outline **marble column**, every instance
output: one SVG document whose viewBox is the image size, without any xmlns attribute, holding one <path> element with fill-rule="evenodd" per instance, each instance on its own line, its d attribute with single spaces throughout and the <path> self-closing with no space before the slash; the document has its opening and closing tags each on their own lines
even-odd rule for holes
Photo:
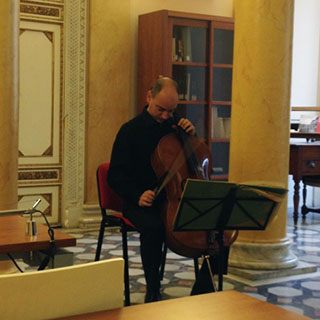
<svg viewBox="0 0 320 320">
<path fill-rule="evenodd" d="M 17 204 L 17 190 L 18 144 L 18 24 L 18 1 L 14 0 L 9 0 L 0 2 L 0 48 L 1 46 L 0 55 L 0 209 L 6 209 L 15 208 Z"/>
<path fill-rule="evenodd" d="M 290 94 L 293 21 L 293 0 L 234 0 L 235 25 L 233 84 L 229 180 L 235 182 L 258 181 L 287 187 L 289 158 Z M 282 269 L 296 266 L 298 260 L 290 251 L 290 242 L 286 235 L 287 201 L 283 201 L 278 211 L 268 226 L 265 231 L 241 231 L 237 240 L 232 247 L 229 262 L 230 266 L 252 269 Z"/>
<path fill-rule="evenodd" d="M 12 209 L 17 207 L 17 188 L 18 156 L 18 25 L 19 27 L 18 17 L 19 1 L 13 0 L 0 1 L 0 4 L 0 74 L 0 209 Z M 16 271 L 11 261 L 1 261 L 0 266 L 0 273 L 10 273 Z"/>
</svg>

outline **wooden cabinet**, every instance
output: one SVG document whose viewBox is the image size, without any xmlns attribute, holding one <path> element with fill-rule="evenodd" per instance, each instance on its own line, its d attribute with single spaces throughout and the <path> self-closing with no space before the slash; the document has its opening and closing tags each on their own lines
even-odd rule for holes
<svg viewBox="0 0 320 320">
<path fill-rule="evenodd" d="M 228 169 L 231 108 L 231 100 L 234 22 L 232 18 L 178 12 L 165 10 L 139 15 L 138 56 L 138 107 L 140 112 L 146 103 L 146 93 L 158 75 L 169 76 L 178 82 L 179 88 L 179 104 L 177 109 L 179 114 L 188 118 L 195 125 L 198 136 L 204 139 L 212 149 L 213 161 L 213 179 L 227 179 Z"/>
</svg>

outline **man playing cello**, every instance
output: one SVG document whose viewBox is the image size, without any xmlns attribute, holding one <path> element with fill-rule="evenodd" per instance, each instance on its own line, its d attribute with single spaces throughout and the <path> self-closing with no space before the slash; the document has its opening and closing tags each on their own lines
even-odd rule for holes
<svg viewBox="0 0 320 320">
<path fill-rule="evenodd" d="M 161 138 L 176 130 L 172 120 L 173 115 L 178 103 L 178 92 L 176 82 L 169 77 L 158 77 L 153 86 L 147 93 L 147 104 L 143 112 L 128 122 L 122 125 L 116 137 L 112 151 L 108 180 L 109 184 L 123 198 L 123 214 L 136 226 L 140 233 L 140 250 L 147 288 L 145 302 L 160 301 L 160 280 L 159 269 L 161 262 L 162 251 L 165 235 L 164 227 L 160 215 L 161 202 L 165 200 L 164 192 L 155 198 L 154 190 L 158 184 L 158 179 L 152 167 L 151 157 Z M 189 120 L 182 118 L 176 123 L 186 132 L 191 135 L 195 135 L 195 128 Z"/>
</svg>

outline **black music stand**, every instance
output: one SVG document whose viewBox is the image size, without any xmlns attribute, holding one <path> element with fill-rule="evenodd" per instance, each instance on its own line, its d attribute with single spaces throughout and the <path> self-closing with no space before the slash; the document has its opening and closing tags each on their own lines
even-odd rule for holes
<svg viewBox="0 0 320 320">
<path fill-rule="evenodd" d="M 225 230 L 264 230 L 269 222 L 272 215 L 286 195 L 287 189 L 280 187 L 275 187 L 253 184 L 242 184 L 222 182 L 197 180 L 188 179 L 178 208 L 174 224 L 174 231 L 208 231 L 208 238 L 209 244 L 216 240 L 218 241 L 219 247 L 218 259 L 219 291 L 222 291 L 223 285 L 223 251 L 224 246 L 223 235 Z M 217 238 L 212 240 L 210 235 L 210 231 L 218 231 Z"/>
</svg>

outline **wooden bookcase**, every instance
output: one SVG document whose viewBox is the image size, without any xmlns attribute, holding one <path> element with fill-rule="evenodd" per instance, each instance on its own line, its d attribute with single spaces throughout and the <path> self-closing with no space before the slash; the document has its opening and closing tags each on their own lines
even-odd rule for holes
<svg viewBox="0 0 320 320">
<path fill-rule="evenodd" d="M 138 49 L 138 108 L 140 112 L 146 103 L 146 94 L 156 78 L 160 75 L 171 77 L 179 83 L 179 104 L 177 109 L 179 114 L 188 118 L 195 125 L 198 136 L 204 139 L 212 149 L 213 163 L 213 172 L 212 179 L 226 180 L 228 175 L 229 156 L 230 121 L 231 117 L 231 98 L 233 55 L 233 36 L 234 22 L 232 18 L 162 10 L 139 16 Z"/>
</svg>

